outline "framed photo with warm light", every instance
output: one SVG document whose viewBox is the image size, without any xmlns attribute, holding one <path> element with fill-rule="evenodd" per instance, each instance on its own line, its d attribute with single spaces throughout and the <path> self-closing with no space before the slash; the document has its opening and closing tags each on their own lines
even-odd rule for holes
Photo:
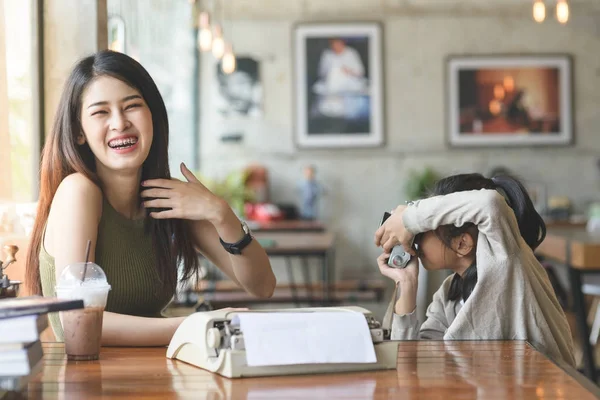
<svg viewBox="0 0 600 400">
<path fill-rule="evenodd" d="M 572 101 L 572 59 L 567 55 L 502 56 L 450 56 L 447 62 L 447 87 L 448 141 L 451 146 L 512 146 L 569 145 L 573 140 Z"/>
<path fill-rule="evenodd" d="M 380 23 L 310 23 L 297 25 L 294 36 L 295 114 L 295 141 L 299 147 L 310 148 L 354 147 L 370 147 L 383 145 L 383 88 L 381 28 Z"/>
</svg>

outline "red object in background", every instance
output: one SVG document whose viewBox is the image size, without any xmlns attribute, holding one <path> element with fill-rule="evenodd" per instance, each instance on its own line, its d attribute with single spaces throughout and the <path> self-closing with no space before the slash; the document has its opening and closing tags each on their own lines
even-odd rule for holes
<svg viewBox="0 0 600 400">
<path fill-rule="evenodd" d="M 280 220 L 284 219 L 284 215 L 282 211 L 276 205 L 269 203 L 245 203 L 245 214 L 247 219 L 257 221 L 273 221 Z"/>
<path fill-rule="evenodd" d="M 246 170 L 247 176 L 245 184 L 247 188 L 251 190 L 255 196 L 254 203 L 266 203 L 270 201 L 269 197 L 268 170 L 263 166 L 256 164 L 247 167 Z"/>
</svg>

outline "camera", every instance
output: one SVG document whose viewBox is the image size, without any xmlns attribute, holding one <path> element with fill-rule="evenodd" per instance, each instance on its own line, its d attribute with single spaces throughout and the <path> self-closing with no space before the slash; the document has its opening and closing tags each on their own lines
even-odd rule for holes
<svg viewBox="0 0 600 400">
<path fill-rule="evenodd" d="M 399 268 L 401 269 L 406 267 L 411 259 L 411 255 L 405 251 L 402 245 L 395 245 L 392 250 L 390 256 L 388 260 L 388 266 L 395 268 Z M 385 211 L 381 221 L 380 226 L 389 218 L 391 214 Z"/>
</svg>

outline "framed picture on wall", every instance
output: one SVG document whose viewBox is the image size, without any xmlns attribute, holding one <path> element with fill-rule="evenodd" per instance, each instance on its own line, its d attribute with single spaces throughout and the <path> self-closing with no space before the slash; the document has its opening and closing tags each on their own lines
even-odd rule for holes
<svg viewBox="0 0 600 400">
<path fill-rule="evenodd" d="M 447 78 L 448 138 L 451 146 L 512 146 L 567 145 L 573 142 L 572 105 L 572 61 L 569 55 L 495 56 L 450 56 L 447 62 Z"/>
<path fill-rule="evenodd" d="M 307 148 L 358 147 L 379 146 L 383 144 L 383 112 L 381 26 L 377 23 L 336 23 L 334 24 L 301 24 L 296 26 L 294 37 L 295 131 L 297 146 Z"/>
</svg>

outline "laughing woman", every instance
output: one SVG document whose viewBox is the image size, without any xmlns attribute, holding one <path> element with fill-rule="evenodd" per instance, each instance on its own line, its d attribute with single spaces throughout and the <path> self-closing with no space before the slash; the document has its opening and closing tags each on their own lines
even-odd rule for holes
<svg viewBox="0 0 600 400">
<path fill-rule="evenodd" d="M 162 97 L 148 72 L 135 60 L 119 52 L 103 51 L 81 60 L 74 68 L 66 83 L 51 132 L 47 140 L 42 157 L 39 205 L 27 263 L 27 284 L 33 293 L 53 296 L 56 280 L 66 265 L 84 261 L 87 240 L 91 240 L 90 258 L 103 268 L 112 287 L 104 315 L 102 341 L 103 345 L 140 346 L 167 345 L 183 318 L 161 318 L 160 313 L 174 295 L 178 278 L 178 267 L 183 266 L 183 281 L 197 273 L 199 266 L 198 251 L 205 256 L 248 292 L 261 297 L 271 297 L 275 286 L 275 278 L 265 251 L 251 235 L 246 225 L 239 220 L 226 202 L 212 193 L 197 180 L 184 164 L 180 166 L 185 182 L 171 178 L 167 154 L 169 138 L 167 113 Z M 54 315 L 50 320 L 55 335 L 62 341 L 63 333 L 58 316 Z"/>
</svg>

